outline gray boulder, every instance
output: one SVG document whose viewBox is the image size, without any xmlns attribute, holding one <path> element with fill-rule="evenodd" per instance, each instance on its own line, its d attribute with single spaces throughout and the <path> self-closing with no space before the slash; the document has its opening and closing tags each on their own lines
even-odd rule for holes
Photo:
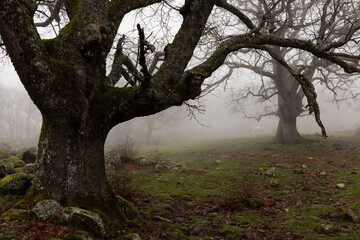
<svg viewBox="0 0 360 240">
<path fill-rule="evenodd" d="M 35 174 L 35 164 L 33 163 L 29 163 L 25 165 L 22 169 L 23 172 L 29 174 Z"/>
<path fill-rule="evenodd" d="M 165 172 L 165 169 L 162 165 L 158 164 L 155 166 L 155 171 L 159 173 Z"/>
<path fill-rule="evenodd" d="M 276 176 L 276 172 L 275 168 L 268 168 L 270 169 L 266 169 L 262 174 L 263 175 L 271 177 L 275 177 Z"/>
<path fill-rule="evenodd" d="M 38 218 L 45 220 L 47 219 L 56 218 L 60 216 L 61 212 L 60 204 L 54 200 L 42 200 L 36 204 L 34 208 L 31 209 L 31 212 L 35 214 Z"/>
<path fill-rule="evenodd" d="M 68 224 L 79 228 L 89 232 L 99 237 L 105 237 L 106 232 L 104 224 L 101 218 L 97 214 L 90 211 L 74 207 L 69 207 L 64 210 L 64 211 L 62 215 L 62 221 L 66 224 Z"/>
<path fill-rule="evenodd" d="M 21 154 L 21 159 L 26 163 L 35 163 L 37 154 L 37 149 L 36 147 L 32 147 L 28 149 Z"/>
<path fill-rule="evenodd" d="M 360 207 L 351 207 L 346 209 L 345 209 L 343 213 L 344 214 L 344 218 L 350 221 L 355 222 L 360 222 Z"/>
<path fill-rule="evenodd" d="M 4 177 L 0 182 L 0 193 L 7 193 L 24 194 L 30 186 L 34 175 L 20 172 Z"/>
</svg>

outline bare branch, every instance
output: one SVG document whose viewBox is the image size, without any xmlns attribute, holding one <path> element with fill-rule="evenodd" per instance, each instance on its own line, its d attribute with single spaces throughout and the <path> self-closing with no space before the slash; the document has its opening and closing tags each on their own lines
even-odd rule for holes
<svg viewBox="0 0 360 240">
<path fill-rule="evenodd" d="M 59 0 L 57 1 L 56 1 L 55 5 L 51 4 L 50 3 L 46 5 L 50 12 L 50 16 L 48 16 L 48 18 L 43 22 L 41 22 L 35 23 L 36 28 L 37 27 L 45 27 L 49 25 L 55 20 L 58 22 L 60 21 L 60 15 L 59 17 L 60 12 L 64 5 L 64 0 Z"/>
<path fill-rule="evenodd" d="M 217 0 L 216 3 L 216 5 L 225 9 L 233 14 L 239 18 L 250 30 L 254 30 L 256 27 L 248 17 L 241 11 L 237 8 L 226 2 L 226 0 Z"/>
<path fill-rule="evenodd" d="M 148 70 L 146 63 L 146 59 L 145 56 L 146 52 L 145 45 L 146 47 L 146 42 L 145 38 L 144 29 L 140 27 L 140 24 L 137 24 L 137 28 L 139 33 L 139 50 L 140 48 L 139 55 L 139 62 L 141 67 L 141 71 L 144 77 L 144 82 L 142 83 L 144 87 L 150 82 L 152 76 L 151 75 Z"/>
</svg>

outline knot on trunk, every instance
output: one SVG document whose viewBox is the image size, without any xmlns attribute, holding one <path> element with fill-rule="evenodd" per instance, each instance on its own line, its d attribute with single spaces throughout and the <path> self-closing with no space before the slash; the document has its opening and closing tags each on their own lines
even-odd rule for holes
<svg viewBox="0 0 360 240">
<path fill-rule="evenodd" d="M 82 54 L 85 59 L 89 60 L 95 58 L 99 55 L 100 51 L 101 45 L 98 41 L 94 40 L 87 43 L 80 49 Z"/>
</svg>

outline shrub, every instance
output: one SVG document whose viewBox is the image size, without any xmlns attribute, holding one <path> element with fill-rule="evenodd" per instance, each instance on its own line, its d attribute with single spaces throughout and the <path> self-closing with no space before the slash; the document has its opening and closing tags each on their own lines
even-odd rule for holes
<svg viewBox="0 0 360 240">
<path fill-rule="evenodd" d="M 109 164 L 111 164 L 116 170 L 120 169 L 120 165 L 130 162 L 134 162 L 136 156 L 139 152 L 139 148 L 135 145 L 134 141 L 129 137 L 128 137 L 122 142 L 120 142 L 114 145 L 110 148 L 109 154 L 113 156 L 121 156 L 119 157 L 121 158 L 113 157 L 112 160 Z"/>
</svg>

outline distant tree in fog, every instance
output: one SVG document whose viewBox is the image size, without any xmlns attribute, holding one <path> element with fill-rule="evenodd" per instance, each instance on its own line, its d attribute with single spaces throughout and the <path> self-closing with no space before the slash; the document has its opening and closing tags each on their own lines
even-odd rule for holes
<svg viewBox="0 0 360 240">
<path fill-rule="evenodd" d="M 38 17 L 34 16 L 45 6 L 38 5 L 42 1 L 15 0 L 2 2 L 0 10 L 0 34 L 20 79 L 32 100 L 41 112 L 43 121 L 39 144 L 39 151 L 37 171 L 33 184 L 34 189 L 66 205 L 75 202 L 84 207 L 92 208 L 94 203 L 109 214 L 123 216 L 120 208 L 113 208 L 118 202 L 106 181 L 104 162 L 104 143 L 109 131 L 118 124 L 137 117 L 151 115 L 173 106 L 177 106 L 200 95 L 203 82 L 222 66 L 227 57 L 245 48 L 258 49 L 266 52 L 289 71 L 300 84 L 308 101 L 310 113 L 314 112 L 316 120 L 326 137 L 325 129 L 322 125 L 314 87 L 304 74 L 295 70 L 269 46 L 285 47 L 304 50 L 320 58 L 324 58 L 342 67 L 346 72 L 351 73 L 360 71 L 351 59 L 353 53 L 348 53 L 351 43 L 348 38 L 352 38 L 359 28 L 359 24 L 350 22 L 354 26 L 347 36 L 335 38 L 329 43 L 320 38 L 310 42 L 307 37 L 283 35 L 279 37 L 271 31 L 274 11 L 285 18 L 284 7 L 288 1 L 267 2 L 266 12 L 258 12 L 252 1 L 198 0 L 186 0 L 185 2 L 154 0 L 134 0 L 130 1 L 114 0 L 50 1 L 45 4 L 57 3 L 64 17 L 52 18 L 52 9 L 49 20 L 62 30 L 53 29 L 55 33 L 51 39 L 41 39 L 35 23 Z M 149 38 L 150 32 L 172 31 L 174 26 L 163 22 L 143 28 L 138 24 L 139 45 L 134 44 L 131 52 L 137 53 L 136 61 L 128 62 L 132 58 L 118 58 L 114 55 L 110 73 L 114 70 L 119 75 L 111 79 L 106 75 L 107 65 L 107 58 L 117 44 L 119 26 L 126 14 L 138 8 L 145 8 L 143 12 L 150 16 L 156 16 L 160 10 L 168 14 L 158 16 L 169 16 L 182 20 L 181 26 L 167 44 L 163 62 L 158 65 L 156 71 L 152 74 L 147 60 L 156 47 Z M 237 19 L 236 27 L 223 21 L 228 19 Z M 220 32 L 214 32 L 213 24 L 223 27 Z M 201 49 L 209 49 L 208 55 L 201 57 Z M 299 23 L 298 27 L 306 30 L 309 26 Z M 125 86 L 118 86 L 116 81 L 125 81 Z M 250 10 L 250 14 L 244 14 L 245 9 Z M 278 29 L 287 25 L 282 24 L 274 29 Z M 66 25 L 59 23 L 54 23 L 64 20 Z M 220 11 L 225 14 L 215 14 Z M 151 22 L 160 20 L 155 18 Z"/>
<path fill-rule="evenodd" d="M 28 96 L 27 92 L 13 87 L 7 87 L 0 84 L 0 138 L 11 139 L 27 139 L 29 140 L 38 137 L 40 132 L 41 122 L 41 114 Z"/>
<path fill-rule="evenodd" d="M 249 45 L 244 48 L 248 48 L 230 56 L 226 61 L 224 70 L 228 73 L 208 85 L 209 90 L 229 80 L 240 81 L 244 80 L 244 71 L 239 75 L 238 70 L 248 69 L 257 75 L 258 82 L 252 80 L 252 85 L 244 88 L 237 93 L 233 94 L 232 101 L 235 110 L 243 113 L 245 117 L 255 119 L 259 121 L 262 117 L 275 116 L 279 118 L 276 134 L 277 142 L 283 144 L 294 144 L 300 137 L 296 125 L 297 117 L 307 111 L 306 104 L 303 104 L 304 93 L 300 84 L 294 77 L 293 73 L 303 74 L 309 81 L 322 85 L 333 93 L 335 101 L 343 100 L 343 94 L 348 93 L 349 98 L 355 96 L 351 91 L 354 87 L 354 78 L 345 73 L 336 65 L 320 59 L 317 55 L 312 55 L 304 51 L 282 46 Z M 262 1 L 227 1 L 236 5 L 245 12 L 254 21 L 262 22 L 263 26 L 261 32 L 279 37 L 296 38 L 307 40 L 325 48 L 331 48 L 335 55 L 342 56 L 344 60 L 356 65 L 359 57 L 359 48 L 357 44 L 360 36 L 357 32 L 360 26 L 358 9 L 359 1 L 324 1 L 320 0 L 314 1 Z M 235 28 L 241 24 L 241 12 L 224 1 L 219 1 L 219 5 L 231 11 L 240 18 L 229 21 L 226 24 Z M 222 26 L 215 23 L 213 28 L 211 37 L 216 41 L 222 38 Z M 249 98 L 263 104 L 263 109 L 255 111 L 245 106 Z M 284 67 L 282 61 L 289 65 Z M 335 50 L 343 52 L 335 54 Z M 255 28 L 248 22 L 249 27 Z M 291 72 L 286 68 L 292 68 Z M 276 8 L 270 9 L 277 4 Z"/>
</svg>

